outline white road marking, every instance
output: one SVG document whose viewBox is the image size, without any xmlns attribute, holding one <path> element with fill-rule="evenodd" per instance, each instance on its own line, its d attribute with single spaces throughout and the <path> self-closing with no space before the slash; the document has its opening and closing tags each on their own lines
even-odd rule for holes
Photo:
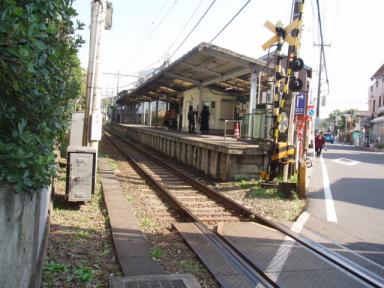
<svg viewBox="0 0 384 288">
<path fill-rule="evenodd" d="M 267 268 L 266 271 L 272 271 L 272 270 L 276 272 L 281 271 L 292 250 L 294 246 L 295 242 L 291 237 L 287 236 L 286 236 L 280 246 L 275 255 L 272 259 Z M 303 212 L 291 227 L 291 230 L 297 233 L 300 233 L 309 217 L 310 217 L 310 214 L 306 212 Z M 280 273 L 276 273 L 276 279 L 278 278 L 279 274 Z"/>
<path fill-rule="evenodd" d="M 292 231 L 296 233 L 300 233 L 302 230 L 304 226 L 308 219 L 309 219 L 310 215 L 308 212 L 303 212 L 294 223 L 291 228 Z"/>
<path fill-rule="evenodd" d="M 350 166 L 355 165 L 361 163 L 360 161 L 357 161 L 346 158 L 339 158 L 331 160 L 339 164 Z"/>
<path fill-rule="evenodd" d="M 329 179 L 326 167 L 322 156 L 321 154 L 320 159 L 321 164 L 323 181 L 325 200 L 326 209 L 327 221 L 330 222 L 337 222 L 337 218 L 332 195 L 330 187 Z"/>
</svg>

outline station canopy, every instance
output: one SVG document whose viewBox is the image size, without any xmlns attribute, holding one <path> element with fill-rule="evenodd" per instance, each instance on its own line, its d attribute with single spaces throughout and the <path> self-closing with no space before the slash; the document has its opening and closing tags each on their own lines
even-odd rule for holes
<svg viewBox="0 0 384 288">
<path fill-rule="evenodd" d="M 121 105 L 141 102 L 154 101 L 158 99 L 171 102 L 179 102 L 181 99 L 181 93 L 196 87 L 208 87 L 219 91 L 229 95 L 238 96 L 250 95 L 250 75 L 251 71 L 258 72 L 265 69 L 267 64 L 265 61 L 245 56 L 224 48 L 206 43 L 201 43 L 183 56 L 169 65 L 156 69 L 148 76 L 141 80 L 135 89 L 120 91 L 117 103 Z"/>
</svg>

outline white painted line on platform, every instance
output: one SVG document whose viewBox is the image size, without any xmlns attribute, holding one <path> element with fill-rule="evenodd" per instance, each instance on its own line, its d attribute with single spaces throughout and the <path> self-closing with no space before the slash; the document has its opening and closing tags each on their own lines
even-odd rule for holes
<svg viewBox="0 0 384 288">
<path fill-rule="evenodd" d="M 325 197 L 325 201 L 327 220 L 329 222 L 337 222 L 337 218 L 332 195 L 330 187 L 329 179 L 326 167 L 322 155 L 320 155 L 320 160 L 322 171 L 323 184 Z"/>
<path fill-rule="evenodd" d="M 360 161 L 357 161 L 346 158 L 339 158 L 331 160 L 339 164 L 350 166 L 355 165 L 361 163 Z"/>
<path fill-rule="evenodd" d="M 272 270 L 273 268 L 273 271 L 281 271 L 284 269 L 282 269 L 291 252 L 293 247 L 294 247 L 295 242 L 291 237 L 287 236 L 286 236 L 280 246 L 275 255 L 272 259 L 267 268 L 266 271 Z M 310 214 L 306 212 L 303 212 L 291 227 L 291 230 L 297 233 L 300 233 L 309 217 L 310 217 Z M 279 274 L 280 273 L 277 273 L 276 278 L 276 280 Z"/>
</svg>

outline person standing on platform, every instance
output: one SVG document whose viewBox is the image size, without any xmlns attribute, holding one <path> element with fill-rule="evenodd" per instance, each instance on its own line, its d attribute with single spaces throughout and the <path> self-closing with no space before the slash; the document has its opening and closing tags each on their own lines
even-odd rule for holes
<svg viewBox="0 0 384 288">
<path fill-rule="evenodd" d="M 200 128 L 201 134 L 208 134 L 209 128 L 209 118 L 210 114 L 209 111 L 208 106 L 204 105 L 202 109 L 202 111 L 200 115 Z"/>
<path fill-rule="evenodd" d="M 325 146 L 325 140 L 323 136 L 323 134 L 321 131 L 315 138 L 315 145 L 316 155 L 319 156 L 321 155 L 322 148 Z"/>
<path fill-rule="evenodd" d="M 164 116 L 163 125 L 164 125 L 166 130 L 167 130 L 170 124 L 170 111 L 168 111 L 170 110 L 166 111 Z"/>
<path fill-rule="evenodd" d="M 194 133 L 195 131 L 195 110 L 194 112 L 193 107 L 191 104 L 189 107 L 188 118 L 189 124 L 188 129 L 189 133 Z"/>
<path fill-rule="evenodd" d="M 173 107 L 171 110 L 170 108 L 169 119 L 169 128 L 171 129 L 175 129 L 176 131 L 177 127 L 177 116 L 176 111 Z"/>
</svg>

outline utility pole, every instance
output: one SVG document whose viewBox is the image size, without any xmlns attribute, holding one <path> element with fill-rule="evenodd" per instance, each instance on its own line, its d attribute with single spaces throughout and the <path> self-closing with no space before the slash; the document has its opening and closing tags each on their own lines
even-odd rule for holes
<svg viewBox="0 0 384 288">
<path fill-rule="evenodd" d="M 323 63 L 323 51 L 324 47 L 329 47 L 332 45 L 328 44 L 320 43 L 322 44 L 315 44 L 313 45 L 314 47 L 319 46 L 320 48 L 320 55 L 319 66 L 318 85 L 317 97 L 317 101 L 316 106 L 317 104 L 316 111 L 316 118 L 319 119 L 320 111 L 320 106 L 321 88 L 321 78 Z M 318 119 L 316 122 L 318 123 Z"/>
<path fill-rule="evenodd" d="M 87 107 L 84 119 L 83 145 L 98 148 L 98 142 L 101 138 L 102 113 L 101 112 L 101 90 L 100 83 L 102 71 L 101 63 L 102 59 L 102 42 L 103 30 L 105 29 L 110 30 L 112 23 L 112 4 L 104 0 L 93 0 L 91 10 L 91 26 L 90 41 L 89 56 L 87 76 Z"/>
</svg>

